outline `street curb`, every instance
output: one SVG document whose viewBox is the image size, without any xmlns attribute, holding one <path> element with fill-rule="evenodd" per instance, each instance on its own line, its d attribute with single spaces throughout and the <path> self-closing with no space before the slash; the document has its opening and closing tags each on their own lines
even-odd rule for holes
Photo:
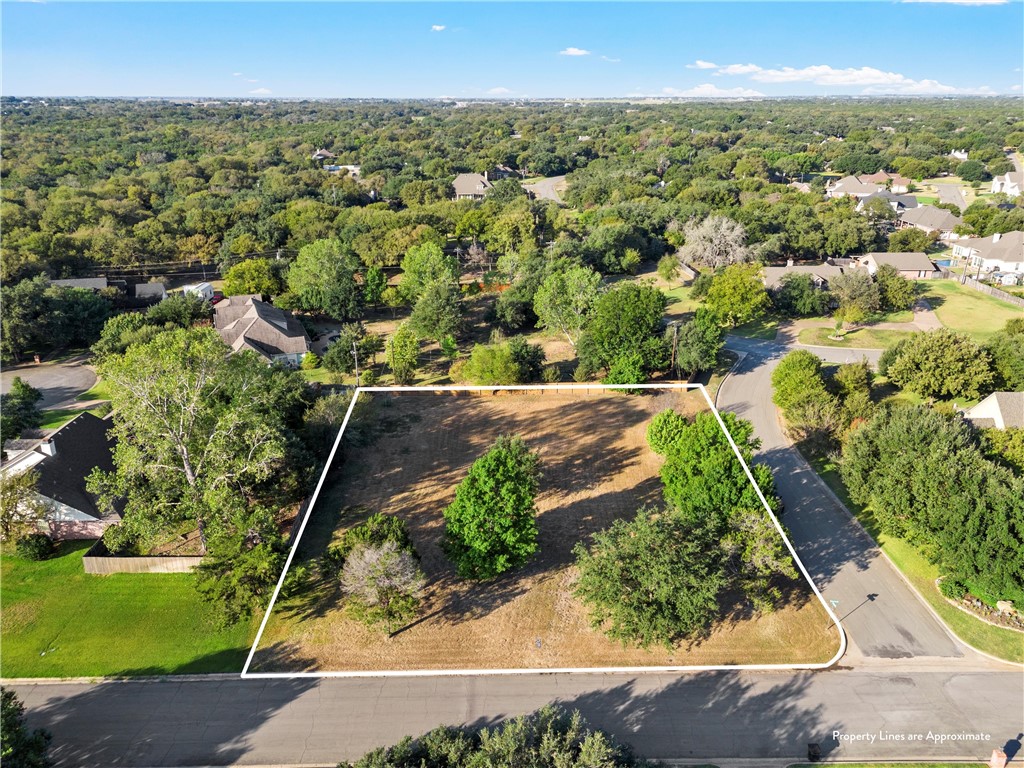
<svg viewBox="0 0 1024 768">
<path fill-rule="evenodd" d="M 174 675 L 150 675 L 134 677 L 120 676 L 104 676 L 55 678 L 51 677 L 41 678 L 0 678 L 0 685 L 43 685 L 76 684 L 82 685 L 120 683 L 130 683 L 143 682 L 147 683 L 160 682 L 172 683 L 181 682 L 213 682 L 234 681 L 240 679 L 238 672 L 219 673 Z"/>
</svg>

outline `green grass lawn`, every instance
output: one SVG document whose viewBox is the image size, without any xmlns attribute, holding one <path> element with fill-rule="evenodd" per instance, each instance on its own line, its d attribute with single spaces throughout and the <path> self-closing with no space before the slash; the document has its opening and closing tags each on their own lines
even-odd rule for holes
<svg viewBox="0 0 1024 768">
<path fill-rule="evenodd" d="M 938 763 L 923 763 L 919 762 L 911 763 L 893 763 L 836 763 L 844 768 L 965 768 L 965 766 L 983 766 L 986 764 L 980 762 Z M 822 764 L 793 764 L 788 768 L 815 768 Z"/>
<path fill-rule="evenodd" d="M 56 429 L 62 426 L 84 411 L 81 409 L 53 409 L 42 411 L 43 421 L 39 428 L 45 430 Z"/>
<path fill-rule="evenodd" d="M 780 318 L 770 316 L 731 328 L 726 328 L 726 333 L 746 338 L 766 340 L 774 340 L 779 330 Z"/>
<path fill-rule="evenodd" d="M 102 380 L 98 380 L 92 388 L 78 396 L 76 400 L 85 402 L 94 400 L 107 401 L 111 400 L 111 391 L 107 383 Z"/>
<path fill-rule="evenodd" d="M 6 677 L 56 677 L 227 672 L 240 672 L 255 632 L 256 619 L 226 629 L 219 626 L 216 608 L 202 601 L 194 587 L 194 577 L 189 574 L 118 574 L 103 576 L 84 574 L 82 557 L 92 542 L 70 542 L 63 544 L 59 557 L 37 563 L 6 554 L 0 557 L 0 599 L 4 607 L 0 622 L 3 638 L 2 676 Z"/>
<path fill-rule="evenodd" d="M 939 320 L 947 327 L 967 334 L 978 341 L 984 341 L 1003 328 L 1008 319 L 1024 317 L 1024 308 L 1019 307 L 964 286 L 953 280 L 925 280 L 916 281 L 925 299 L 935 298 L 934 308 Z"/>
<path fill-rule="evenodd" d="M 939 201 L 938 197 L 922 195 L 915 195 L 917 202 L 921 205 L 936 205 Z"/>
<path fill-rule="evenodd" d="M 939 575 L 937 567 L 931 563 L 914 547 L 904 540 L 881 533 L 876 527 L 871 513 L 855 504 L 849 496 L 835 463 L 822 458 L 812 458 L 804 454 L 825 482 L 857 517 L 886 554 L 949 628 L 964 641 L 976 648 L 999 658 L 1024 664 L 1024 634 L 985 623 L 951 605 L 939 592 L 935 582 Z"/>
<path fill-rule="evenodd" d="M 828 337 L 835 331 L 831 328 L 807 328 L 800 332 L 799 343 L 809 345 L 861 349 L 883 349 L 898 341 L 911 335 L 910 331 L 879 330 L 868 327 L 854 330 L 847 332 L 839 342 Z"/>
<path fill-rule="evenodd" d="M 314 382 L 324 384 L 334 384 L 339 375 L 330 372 L 324 367 L 313 369 L 301 369 L 300 373 L 307 382 Z M 354 381 L 354 377 L 351 375 L 348 377 Z"/>
</svg>

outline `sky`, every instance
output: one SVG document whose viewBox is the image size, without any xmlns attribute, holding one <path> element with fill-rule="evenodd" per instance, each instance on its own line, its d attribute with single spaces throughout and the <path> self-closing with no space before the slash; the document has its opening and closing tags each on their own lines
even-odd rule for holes
<svg viewBox="0 0 1024 768">
<path fill-rule="evenodd" d="M 1024 53 L 1024 0 L 880 0 L 860 2 L 495 3 L 169 2 L 76 3 L 47 1 L 2 3 L 2 94 L 14 96 L 108 96 L 294 98 L 535 98 L 657 96 L 724 97 L 914 94 L 1020 94 Z"/>
</svg>

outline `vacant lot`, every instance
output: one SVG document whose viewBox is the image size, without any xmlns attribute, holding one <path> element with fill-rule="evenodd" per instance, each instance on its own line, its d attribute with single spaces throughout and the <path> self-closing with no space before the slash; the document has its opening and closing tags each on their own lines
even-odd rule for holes
<svg viewBox="0 0 1024 768">
<path fill-rule="evenodd" d="M 927 280 L 917 282 L 925 297 L 931 304 L 943 325 L 954 330 L 966 333 L 978 341 L 985 341 L 996 332 L 1002 329 L 1008 320 L 1024 316 L 1024 309 L 962 285 L 954 280 Z"/>
<path fill-rule="evenodd" d="M 216 607 L 201 600 L 191 574 L 117 574 L 105 576 L 84 574 L 82 556 L 93 542 L 64 542 L 57 558 L 35 563 L 7 553 L 0 560 L 0 601 L 3 607 L 0 631 L 3 637 L 3 677 L 51 677 L 223 672 L 240 672 L 256 626 L 250 620 L 227 628 L 220 627 Z"/>
<path fill-rule="evenodd" d="M 429 582 L 419 620 L 390 637 L 347 618 L 337 584 L 312 578 L 275 607 L 252 671 L 423 669 L 675 665 L 720 663 L 826 661 L 837 648 L 837 638 L 807 585 L 790 585 L 787 606 L 771 615 L 750 617 L 742 606 L 726 606 L 735 620 L 722 622 L 702 644 L 671 650 L 659 647 L 648 652 L 624 648 L 590 627 L 583 607 L 570 595 L 574 576 L 572 547 L 618 517 L 631 516 L 639 506 L 660 502 L 659 457 L 646 446 L 645 433 L 649 418 L 669 406 L 692 414 L 706 407 L 700 393 L 675 391 L 634 397 L 613 393 L 542 393 L 475 396 L 440 394 L 377 395 L 370 419 L 377 434 L 370 444 L 349 451 L 345 464 L 330 477 L 305 535 L 294 569 L 308 567 L 342 531 L 376 511 L 405 518 Z M 471 464 L 502 433 L 518 433 L 541 454 L 543 475 L 538 499 L 540 552 L 525 568 L 483 585 L 459 580 L 441 550 L 444 510 Z"/>
</svg>

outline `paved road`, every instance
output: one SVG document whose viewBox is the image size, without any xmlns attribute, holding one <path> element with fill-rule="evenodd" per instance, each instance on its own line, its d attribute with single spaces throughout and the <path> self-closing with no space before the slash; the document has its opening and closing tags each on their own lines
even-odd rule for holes
<svg viewBox="0 0 1024 768">
<path fill-rule="evenodd" d="M 819 742 L 830 759 L 913 757 L 982 759 L 1022 731 L 1024 696 L 1020 672 L 956 671 L 898 666 L 894 669 L 865 669 L 786 674 L 712 673 L 679 676 L 553 675 L 509 677 L 187 682 L 173 681 L 15 686 L 28 705 L 32 725 L 48 727 L 54 734 L 52 753 L 62 766 L 160 766 L 305 764 L 328 765 L 441 724 L 490 724 L 554 701 L 579 710 L 591 721 L 652 758 L 762 758 L 758 768 L 800 758 L 809 742 Z M 831 736 L 834 729 L 846 733 L 989 733 L 990 739 L 969 742 L 901 744 L 892 742 L 859 742 L 838 746 Z"/>
<path fill-rule="evenodd" d="M 532 184 L 524 185 L 524 188 L 533 192 L 536 197 L 540 199 L 550 199 L 560 204 L 564 202 L 558 193 L 564 189 L 565 175 L 547 178 Z"/>
<path fill-rule="evenodd" d="M 85 363 L 86 355 L 80 355 L 58 363 L 24 364 L 17 366 L 5 367 L 0 375 L 2 379 L 2 392 L 8 392 L 15 377 L 19 376 L 28 383 L 42 392 L 43 398 L 38 407 L 42 409 L 77 407 L 76 397 L 91 388 L 96 382 L 96 375 Z"/>
<path fill-rule="evenodd" d="M 880 552 L 871 539 L 828 492 L 826 487 L 784 435 L 771 400 L 771 372 L 787 348 L 780 344 L 729 337 L 728 346 L 734 350 L 748 353 L 719 390 L 718 406 L 751 421 L 762 444 L 758 459 L 771 467 L 786 510 L 783 521 L 787 525 L 798 553 L 827 600 L 839 600 L 837 611 L 851 641 L 851 655 L 890 658 L 923 657 L 961 657 L 965 651 L 924 606 Z M 829 362 L 846 362 L 866 358 L 874 364 L 881 353 L 877 350 L 849 350 L 824 347 L 805 347 Z"/>
</svg>

